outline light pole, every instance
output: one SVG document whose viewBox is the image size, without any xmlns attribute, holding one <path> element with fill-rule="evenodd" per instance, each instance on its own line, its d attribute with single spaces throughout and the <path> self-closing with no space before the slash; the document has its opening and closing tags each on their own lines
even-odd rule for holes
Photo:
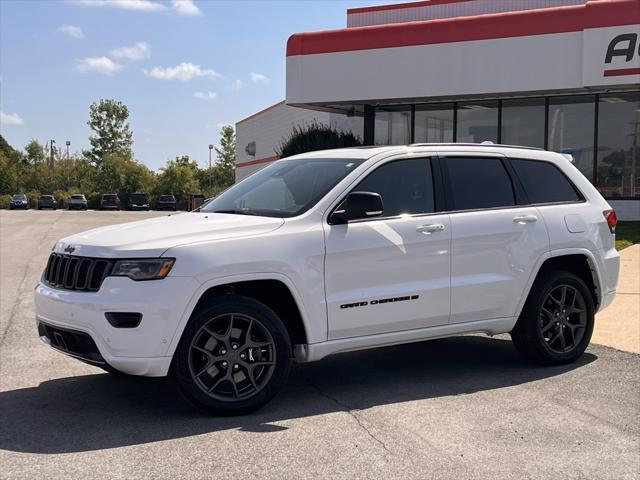
<svg viewBox="0 0 640 480">
<path fill-rule="evenodd" d="M 209 150 L 209 194 L 212 195 L 212 154 L 213 144 L 209 144 L 208 146 Z"/>
<path fill-rule="evenodd" d="M 67 160 L 66 164 L 67 182 L 66 186 L 67 190 L 69 189 L 70 177 L 70 167 L 69 163 L 70 159 L 69 154 L 69 148 L 71 143 L 68 139 L 65 143 L 66 147 L 66 160 Z"/>
<path fill-rule="evenodd" d="M 54 158 L 55 142 L 56 144 L 55 140 L 51 139 L 50 142 L 50 167 L 53 167 L 54 162 Z"/>
</svg>

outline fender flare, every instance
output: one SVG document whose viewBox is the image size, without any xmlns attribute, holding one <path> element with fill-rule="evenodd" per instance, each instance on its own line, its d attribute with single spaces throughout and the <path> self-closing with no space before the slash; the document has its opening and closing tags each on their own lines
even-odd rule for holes
<svg viewBox="0 0 640 480">
<path fill-rule="evenodd" d="M 206 291 L 214 287 L 234 283 L 259 280 L 272 280 L 279 281 L 285 285 L 289 290 L 294 300 L 299 311 L 305 333 L 308 337 L 309 330 L 307 325 L 308 320 L 305 309 L 302 307 L 303 303 L 302 298 L 290 278 L 283 274 L 271 272 L 255 273 L 248 273 L 218 277 L 209 280 L 201 284 L 199 288 L 193 293 L 186 306 L 166 350 L 166 356 L 173 356 L 187 324 L 193 313 L 198 302 Z"/>
<path fill-rule="evenodd" d="M 593 252 L 585 248 L 566 248 L 562 249 L 552 250 L 541 255 L 536 264 L 527 282 L 523 295 L 518 304 L 514 315 L 517 320 L 527 299 L 534 282 L 538 275 L 544 263 L 551 258 L 573 255 L 581 255 L 586 257 L 594 276 L 593 280 L 596 288 L 596 292 L 598 303 L 602 302 L 602 280 L 599 266 Z"/>
</svg>

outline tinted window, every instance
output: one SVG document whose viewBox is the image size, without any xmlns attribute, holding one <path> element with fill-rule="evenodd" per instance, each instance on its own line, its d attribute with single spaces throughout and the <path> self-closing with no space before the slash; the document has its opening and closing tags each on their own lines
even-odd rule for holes
<svg viewBox="0 0 640 480">
<path fill-rule="evenodd" d="M 173 195 L 161 195 L 160 197 L 160 201 L 173 201 L 174 199 Z"/>
<path fill-rule="evenodd" d="M 511 180 L 505 168 L 499 159 L 489 158 L 445 158 L 452 191 L 454 209 L 459 210 L 480 209 L 515 205 L 514 192 Z"/>
<path fill-rule="evenodd" d="M 352 191 L 361 191 L 374 192 L 380 194 L 384 207 L 383 216 L 387 217 L 405 214 L 412 214 L 429 213 L 434 211 L 434 201 L 432 175 L 429 159 L 413 159 L 392 162 L 379 167 L 355 187 Z"/>
<path fill-rule="evenodd" d="M 84 195 L 72 195 L 71 197 L 72 199 L 76 199 L 80 200 L 84 199 Z"/>
<path fill-rule="evenodd" d="M 511 163 L 517 174 L 531 203 L 546 203 L 579 201 L 581 199 L 575 189 L 564 175 L 557 167 L 550 163 L 538 161 L 524 160 L 512 160 Z"/>
</svg>

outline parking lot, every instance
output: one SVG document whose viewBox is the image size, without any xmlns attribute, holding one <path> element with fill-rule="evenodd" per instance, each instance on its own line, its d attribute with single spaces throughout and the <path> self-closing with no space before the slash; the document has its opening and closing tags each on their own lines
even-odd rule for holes
<svg viewBox="0 0 640 480">
<path fill-rule="evenodd" d="M 52 351 L 39 340 L 35 328 L 32 292 L 55 241 L 66 235 L 98 226 L 165 214 L 159 212 L 0 211 L 0 478 L 315 478 L 534 478 L 637 479 L 640 475 L 640 355 L 593 344 L 578 363 L 562 367 L 540 368 L 523 363 L 507 337 L 469 336 L 339 355 L 317 363 L 294 366 L 287 388 L 272 402 L 254 415 L 216 419 L 186 405 L 169 381 L 112 375 Z"/>
</svg>

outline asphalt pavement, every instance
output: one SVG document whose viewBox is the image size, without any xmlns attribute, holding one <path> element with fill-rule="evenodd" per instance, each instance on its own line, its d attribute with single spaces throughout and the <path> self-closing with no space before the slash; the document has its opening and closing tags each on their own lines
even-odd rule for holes
<svg viewBox="0 0 640 480">
<path fill-rule="evenodd" d="M 640 475 L 640 355 L 593 344 L 576 364 L 560 367 L 542 368 L 523 363 L 507 337 L 468 336 L 337 355 L 317 363 L 294 366 L 288 385 L 266 408 L 246 417 L 214 418 L 186 404 L 168 379 L 150 379 L 113 375 L 63 356 L 42 344 L 35 329 L 32 292 L 54 242 L 65 235 L 98 226 L 163 214 L 139 212 L 0 211 L 0 478 L 123 478 L 178 478 L 307 479 L 329 478 L 600 479 L 638 479 Z"/>
</svg>

